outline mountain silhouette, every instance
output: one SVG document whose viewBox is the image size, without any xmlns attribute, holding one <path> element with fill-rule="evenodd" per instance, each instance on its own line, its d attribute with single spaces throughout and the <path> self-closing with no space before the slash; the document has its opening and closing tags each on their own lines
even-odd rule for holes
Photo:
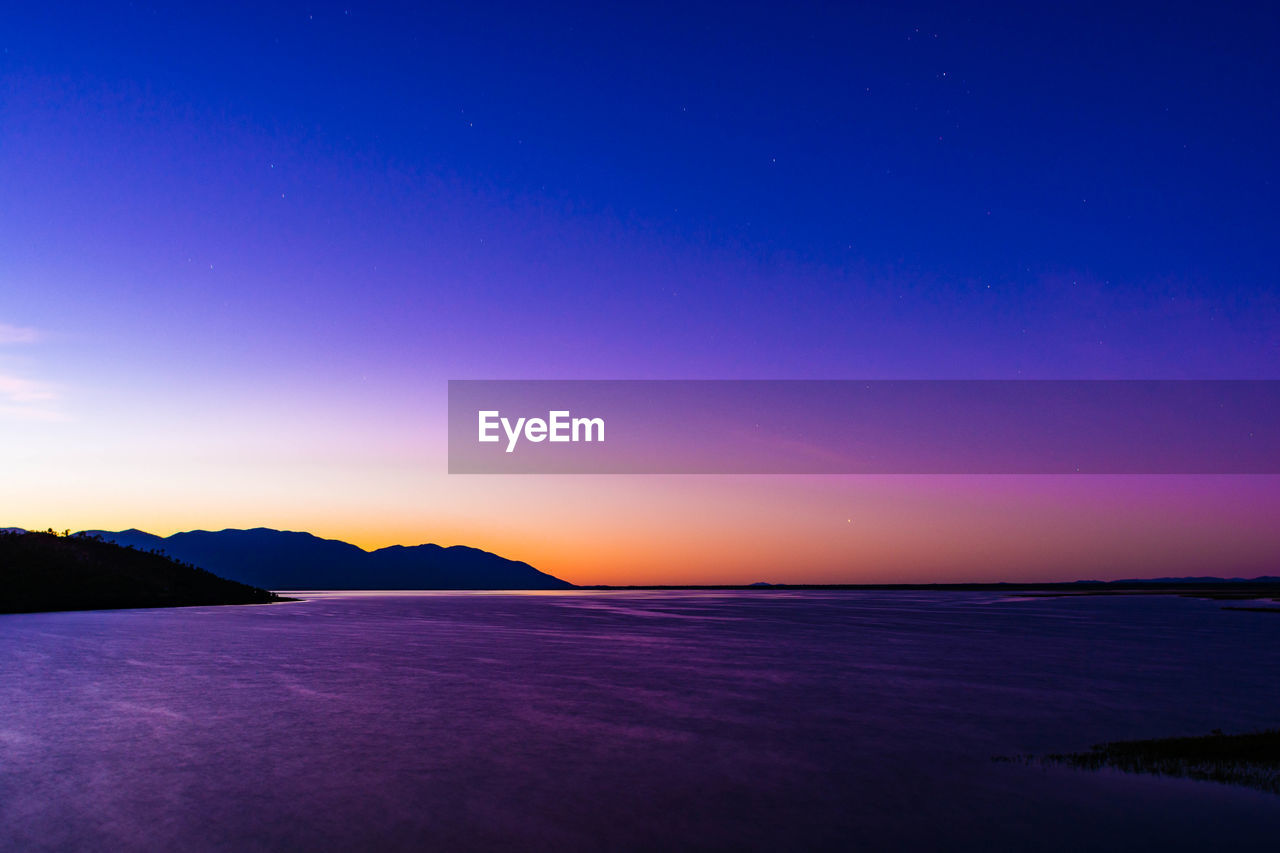
<svg viewBox="0 0 1280 853">
<path fill-rule="evenodd" d="M 83 531 L 87 535 L 99 535 L 105 540 L 144 551 L 157 551 L 230 579 L 266 589 L 499 589 L 544 590 L 573 588 L 572 584 L 544 573 L 523 562 L 509 560 L 488 552 L 463 546 L 444 547 L 432 544 L 389 547 L 369 552 L 343 541 L 320 538 L 308 533 L 258 528 L 180 532 L 165 538 L 136 529 L 121 531 Z"/>
</svg>

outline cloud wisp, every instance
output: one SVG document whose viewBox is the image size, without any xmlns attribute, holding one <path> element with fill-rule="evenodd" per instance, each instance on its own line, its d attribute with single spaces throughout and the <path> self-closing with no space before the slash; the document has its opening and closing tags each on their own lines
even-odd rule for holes
<svg viewBox="0 0 1280 853">
<path fill-rule="evenodd" d="M 40 421 L 61 420 L 65 417 L 58 407 L 60 396 L 54 385 L 38 380 L 28 378 L 0 369 L 0 419 L 11 420 L 35 420 Z M 33 328 L 0 322 L 0 345 L 17 345 L 35 343 L 42 337 L 39 331 Z"/>
<path fill-rule="evenodd" d="M 0 345 L 34 343 L 40 339 L 40 334 L 36 329 L 0 322 Z"/>
</svg>

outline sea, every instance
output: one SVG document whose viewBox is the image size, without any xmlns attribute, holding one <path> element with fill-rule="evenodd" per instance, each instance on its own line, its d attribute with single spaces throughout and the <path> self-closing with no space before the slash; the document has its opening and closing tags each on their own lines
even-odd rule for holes
<svg viewBox="0 0 1280 853">
<path fill-rule="evenodd" d="M 1271 850 L 1280 836 L 1280 795 L 1217 783 L 999 759 L 1077 751 L 1103 741 L 1280 727 L 1280 614 L 1224 609 L 1224 602 L 1165 596 L 1027 597 L 976 592 L 752 591 L 581 591 L 546 593 L 303 592 L 297 602 L 268 605 L 0 615 L 0 850 L 182 851 L 337 850 L 669 851 L 674 850 Z"/>
</svg>

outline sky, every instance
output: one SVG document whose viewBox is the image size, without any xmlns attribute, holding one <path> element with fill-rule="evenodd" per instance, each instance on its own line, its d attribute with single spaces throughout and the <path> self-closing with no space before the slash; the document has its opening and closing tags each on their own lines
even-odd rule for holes
<svg viewBox="0 0 1280 853">
<path fill-rule="evenodd" d="M 46 2 L 7 10 L 0 32 L 0 526 L 152 530 L 265 526 L 308 531 L 369 547 L 429 542 L 481 546 L 579 583 L 1022 580 L 1198 574 L 1280 574 L 1280 482 L 1274 477 L 449 476 L 446 472 L 447 379 L 801 379 L 1280 378 L 1280 211 L 1275 143 L 1280 127 L 1279 15 L 1262 4 L 702 4 L 94 4 Z"/>
</svg>

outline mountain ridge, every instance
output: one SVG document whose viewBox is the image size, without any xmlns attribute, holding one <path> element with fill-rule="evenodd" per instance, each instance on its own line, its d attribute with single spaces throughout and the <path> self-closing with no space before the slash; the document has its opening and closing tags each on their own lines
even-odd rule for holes
<svg viewBox="0 0 1280 853">
<path fill-rule="evenodd" d="M 430 542 L 417 545 L 395 545 L 369 551 L 341 540 L 322 538 L 308 532 L 259 527 L 246 529 L 200 530 L 183 531 L 164 537 L 134 528 L 121 531 L 87 530 L 77 533 L 145 551 L 156 550 L 229 579 L 268 589 L 530 589 L 545 590 L 574 588 L 572 584 L 541 571 L 524 562 L 509 559 L 467 545 L 442 546 Z"/>
</svg>

